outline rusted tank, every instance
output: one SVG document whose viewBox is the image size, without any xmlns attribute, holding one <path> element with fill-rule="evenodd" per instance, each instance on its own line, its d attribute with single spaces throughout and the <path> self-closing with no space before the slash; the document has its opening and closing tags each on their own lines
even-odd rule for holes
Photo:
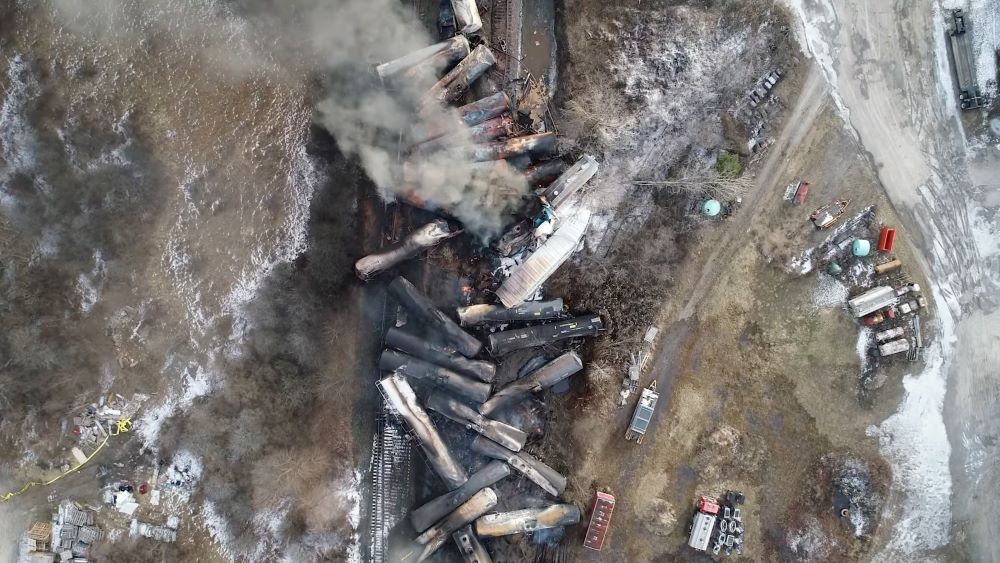
<svg viewBox="0 0 1000 563">
<path fill-rule="evenodd" d="M 481 123 L 501 115 L 511 109 L 511 102 L 507 94 L 501 91 L 495 94 L 480 99 L 465 105 L 458 108 L 457 112 L 460 119 L 465 126 L 472 126 Z"/>
<path fill-rule="evenodd" d="M 412 138 L 418 143 L 444 135 L 463 127 L 471 127 L 500 116 L 511 109 L 511 103 L 509 98 L 503 91 L 475 101 L 448 112 L 444 115 L 433 118 L 426 122 L 418 124 Z"/>
<path fill-rule="evenodd" d="M 496 365 L 490 362 L 479 360 L 472 360 L 460 355 L 455 349 L 419 338 L 396 327 L 391 327 L 387 333 L 385 340 L 387 346 L 418 358 L 446 368 L 460 374 L 472 377 L 483 382 L 489 383 L 494 380 L 496 372 Z"/>
<path fill-rule="evenodd" d="M 501 115 L 474 126 L 435 138 L 419 145 L 415 149 L 418 154 L 426 154 L 432 152 L 461 146 L 466 144 L 487 142 L 497 139 L 514 135 L 516 131 L 516 126 L 512 117 L 508 115 Z"/>
<path fill-rule="evenodd" d="M 471 525 L 469 525 L 453 533 L 452 537 L 465 563 L 492 563 L 492 559 L 488 552 L 473 531 Z"/>
<path fill-rule="evenodd" d="M 526 180 L 529 184 L 535 186 L 544 185 L 552 182 L 560 176 L 567 168 L 566 164 L 558 159 L 551 159 L 529 167 L 523 173 Z"/>
<path fill-rule="evenodd" d="M 367 280 L 374 276 L 407 260 L 414 258 L 422 252 L 440 243 L 461 233 L 461 229 L 453 229 L 446 220 L 435 220 L 414 230 L 399 244 L 389 249 L 363 257 L 355 263 L 355 272 L 363 280 Z"/>
<path fill-rule="evenodd" d="M 475 0 L 451 0 L 453 10 L 455 14 L 456 26 L 459 32 L 465 34 L 471 34 L 479 31 L 482 27 L 482 23 L 477 4 Z"/>
<path fill-rule="evenodd" d="M 521 451 L 528 436 L 519 429 L 505 423 L 490 419 L 481 414 L 471 407 L 448 395 L 436 392 L 431 394 L 427 399 L 426 403 L 428 408 L 435 411 L 475 432 L 487 437 L 514 452 Z"/>
<path fill-rule="evenodd" d="M 456 155 L 473 161 L 486 161 L 504 159 L 525 155 L 536 158 L 553 154 L 556 150 L 557 138 L 554 133 L 541 133 L 539 134 L 527 135 L 507 140 L 464 147 L 456 149 Z"/>
<path fill-rule="evenodd" d="M 475 530 L 478 535 L 486 537 L 497 537 L 522 533 L 526 533 L 580 523 L 581 513 L 577 506 L 570 504 L 556 504 L 541 508 L 534 508 L 483 515 L 475 521 Z"/>
<path fill-rule="evenodd" d="M 452 38 L 429 46 L 413 51 L 393 60 L 380 64 L 375 67 L 376 74 L 383 80 L 396 75 L 412 67 L 442 51 L 453 47 L 462 41 L 456 38 Z"/>
<path fill-rule="evenodd" d="M 563 301 L 560 297 L 552 300 L 526 302 L 519 306 L 511 308 L 495 305 L 483 304 L 457 308 L 457 312 L 461 326 L 473 326 L 488 323 L 501 323 L 534 321 L 551 319 L 560 317 L 563 313 Z"/>
<path fill-rule="evenodd" d="M 493 460 L 471 475 L 463 485 L 445 494 L 435 498 L 411 512 L 409 520 L 417 532 L 423 532 L 461 505 L 478 492 L 510 475 L 511 467 L 503 461 Z"/>
<path fill-rule="evenodd" d="M 403 419 L 416 437 L 427 458 L 429 464 L 450 489 L 458 488 L 468 480 L 468 476 L 463 468 L 452 455 L 450 451 L 441 439 L 435 427 L 427 414 L 420 405 L 412 389 L 404 378 L 394 374 L 379 381 L 378 384 L 389 407 Z"/>
<path fill-rule="evenodd" d="M 421 107 L 432 107 L 436 105 L 447 104 L 454 102 L 481 76 L 497 62 L 490 49 L 481 44 L 436 83 L 424 96 L 421 101 Z"/>
<path fill-rule="evenodd" d="M 874 267 L 876 274 L 880 275 L 894 270 L 899 268 L 903 265 L 900 259 L 894 259 L 887 262 L 882 263 L 878 264 Z"/>
<path fill-rule="evenodd" d="M 400 560 L 405 563 L 424 561 L 445 544 L 451 534 L 467 525 L 496 506 L 498 498 L 496 493 L 490 488 L 485 488 L 477 493 L 445 518 L 418 536 L 415 541 L 415 546 L 410 550 L 401 554 Z"/>
<path fill-rule="evenodd" d="M 400 73 L 398 77 L 398 82 L 411 82 L 424 80 L 426 85 L 432 78 L 436 80 L 446 71 L 450 69 L 470 54 L 470 46 L 468 40 L 461 34 L 448 40 L 448 46 Z"/>
<path fill-rule="evenodd" d="M 582 370 L 583 366 L 582 360 L 579 355 L 574 352 L 568 352 L 553 360 L 527 376 L 515 380 L 499 390 L 480 406 L 479 411 L 484 415 L 488 416 L 525 399 L 533 392 L 543 390 L 557 383 Z"/>
<path fill-rule="evenodd" d="M 475 403 L 482 403 L 489 397 L 490 385 L 461 375 L 445 368 L 396 351 L 387 349 L 383 351 L 379 361 L 379 369 L 386 371 L 396 371 L 410 377 L 425 380 L 444 389 L 451 391 Z"/>
<path fill-rule="evenodd" d="M 458 352 L 467 357 L 474 357 L 482 348 L 482 344 L 475 338 L 462 330 L 460 326 L 442 313 L 405 278 L 398 277 L 388 285 L 388 292 L 401 303 L 413 317 L 442 336 L 448 344 L 454 347 Z"/>
<path fill-rule="evenodd" d="M 536 458 L 525 452 L 514 452 L 480 435 L 472 441 L 471 450 L 491 458 L 506 461 L 511 467 L 519 472 L 553 496 L 559 496 L 566 489 L 567 479 L 556 471 Z"/>
</svg>

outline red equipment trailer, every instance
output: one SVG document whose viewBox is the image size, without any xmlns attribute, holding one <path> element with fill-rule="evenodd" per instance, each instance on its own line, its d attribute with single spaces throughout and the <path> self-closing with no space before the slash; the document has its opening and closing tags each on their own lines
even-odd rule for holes
<svg viewBox="0 0 1000 563">
<path fill-rule="evenodd" d="M 591 508 L 591 515 L 583 547 L 597 551 L 601 551 L 608 529 L 615 502 L 615 497 L 607 493 L 597 491 L 594 497 Z"/>
</svg>

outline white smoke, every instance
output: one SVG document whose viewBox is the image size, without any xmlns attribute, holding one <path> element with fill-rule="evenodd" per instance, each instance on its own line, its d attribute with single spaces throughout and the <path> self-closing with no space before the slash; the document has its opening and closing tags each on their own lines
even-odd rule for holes
<svg viewBox="0 0 1000 563">
<path fill-rule="evenodd" d="M 335 137 L 342 151 L 357 156 L 371 178 L 385 194 L 395 194 L 425 201 L 431 206 L 446 210 L 462 222 L 473 233 L 485 238 L 498 234 L 529 187 L 522 176 L 506 166 L 479 166 L 468 163 L 453 152 L 417 153 L 406 156 L 414 141 L 414 134 L 424 123 L 457 122 L 445 108 L 425 107 L 418 109 L 419 101 L 438 78 L 431 70 L 396 82 L 387 90 L 369 72 L 370 64 L 387 61 L 434 42 L 409 12 L 401 10 L 396 0 L 348 0 L 338 5 L 342 15 L 327 31 L 340 39 L 336 50 L 328 52 L 327 62 L 332 70 L 329 85 L 329 95 L 318 104 L 321 122 Z M 468 130 L 457 124 L 449 133 L 460 144 L 469 144 Z"/>
</svg>

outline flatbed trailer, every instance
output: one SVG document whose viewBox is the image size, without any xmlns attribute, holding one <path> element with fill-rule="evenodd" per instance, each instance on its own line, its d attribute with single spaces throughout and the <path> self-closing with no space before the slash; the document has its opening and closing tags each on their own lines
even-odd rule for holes
<svg viewBox="0 0 1000 563">
<path fill-rule="evenodd" d="M 641 444 L 644 436 L 647 431 L 651 421 L 659 395 L 656 391 L 656 381 L 654 380 L 649 386 L 643 390 L 635 410 L 628 429 L 625 436 L 626 440 L 635 440 L 637 444 Z"/>
<path fill-rule="evenodd" d="M 968 19 L 961 9 L 951 10 L 950 17 L 950 24 L 948 32 L 950 50 L 959 92 L 960 109 L 975 109 L 981 107 L 984 101 L 976 79 L 972 40 L 967 29 Z"/>
</svg>

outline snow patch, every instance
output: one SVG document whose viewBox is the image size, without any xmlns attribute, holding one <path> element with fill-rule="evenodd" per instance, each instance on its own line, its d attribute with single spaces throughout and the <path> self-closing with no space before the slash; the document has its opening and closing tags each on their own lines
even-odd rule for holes
<svg viewBox="0 0 1000 563">
<path fill-rule="evenodd" d="M 81 273 L 78 278 L 76 287 L 77 291 L 80 295 L 80 308 L 83 313 L 88 313 L 99 300 L 101 296 L 107 273 L 106 263 L 100 250 L 96 250 L 93 255 L 94 267 L 89 273 Z"/>
<path fill-rule="evenodd" d="M 137 431 L 143 440 L 144 449 L 156 451 L 156 443 L 163 424 L 167 419 L 187 409 L 196 398 L 208 394 L 214 387 L 208 372 L 200 365 L 190 361 L 180 371 L 179 377 L 182 391 L 172 390 L 160 404 L 153 408 L 146 411 L 139 420 L 137 426 Z M 178 369 L 172 356 L 167 358 L 167 362 L 160 373 L 170 379 L 177 377 L 174 373 Z"/>
<path fill-rule="evenodd" d="M 235 539 L 229 530 L 226 517 L 219 512 L 214 502 L 206 500 L 202 505 L 201 510 L 201 518 L 203 525 L 219 549 L 220 553 L 230 561 L 235 561 L 235 548 L 234 550 Z"/>
<path fill-rule="evenodd" d="M 798 15 L 795 34 L 801 50 L 806 57 L 814 58 L 823 73 L 826 80 L 833 87 L 830 92 L 837 108 L 845 123 L 850 123 L 850 113 L 837 90 L 838 76 L 835 64 L 836 53 L 827 37 L 836 37 L 839 24 L 835 8 L 830 0 L 785 0 L 786 4 Z M 809 9 L 804 5 L 809 2 Z"/>
<path fill-rule="evenodd" d="M 788 532 L 786 538 L 787 544 L 791 551 L 803 561 L 824 561 L 830 554 L 835 544 L 824 532 L 816 518 L 810 516 L 802 528 Z"/>
<path fill-rule="evenodd" d="M 836 308 L 843 307 L 848 300 L 849 290 L 842 282 L 830 276 L 821 275 L 818 283 L 813 292 L 811 302 L 811 308 L 815 310 Z"/>
<path fill-rule="evenodd" d="M 949 370 L 955 342 L 954 320 L 943 307 L 937 307 L 940 312 L 941 338 L 927 347 L 927 358 L 924 371 L 917 376 L 907 375 L 903 380 L 905 395 L 899 410 L 877 427 L 870 427 L 867 434 L 878 438 L 881 451 L 894 468 L 893 487 L 905 495 L 889 542 L 873 561 L 888 563 L 911 558 L 914 554 L 940 548 L 948 543 L 951 520 L 951 498 L 952 482 L 949 464 L 951 451 L 943 416 L 943 406 L 946 390 L 946 375 Z M 934 302 L 944 301 L 936 285 L 933 289 Z"/>
<path fill-rule="evenodd" d="M 868 327 L 862 327 L 859 331 L 856 346 L 856 351 L 859 358 L 861 369 L 861 373 L 863 374 L 867 371 L 869 364 L 868 350 L 873 340 L 873 330 Z"/>
<path fill-rule="evenodd" d="M 256 250 L 251 257 L 250 264 L 240 276 L 233 288 L 223 302 L 223 311 L 234 312 L 253 298 L 264 279 L 279 264 L 293 261 L 308 248 L 308 222 L 312 197 L 316 190 L 325 180 L 326 176 L 316 159 L 309 155 L 304 144 L 299 144 L 292 157 L 292 163 L 286 179 L 288 198 L 286 219 L 280 229 L 280 242 L 275 248 L 268 251 Z"/>
<path fill-rule="evenodd" d="M 989 258 L 1000 254 L 1000 228 L 994 223 L 990 221 L 990 211 L 982 207 L 969 208 L 969 229 L 980 258 Z"/>
<path fill-rule="evenodd" d="M 40 87 L 27 61 L 19 53 L 9 59 L 7 72 L 8 84 L 5 90 L 6 96 L 0 110 L 0 153 L 7 165 L 4 176 L 9 176 L 11 170 L 32 171 L 36 165 L 37 140 L 33 129 L 28 122 L 27 117 L 32 101 L 40 95 Z"/>
</svg>

